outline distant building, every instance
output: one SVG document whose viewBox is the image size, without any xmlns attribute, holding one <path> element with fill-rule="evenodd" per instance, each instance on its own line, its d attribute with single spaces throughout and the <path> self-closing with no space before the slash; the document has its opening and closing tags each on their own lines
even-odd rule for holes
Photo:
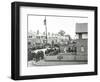
<svg viewBox="0 0 100 82">
<path fill-rule="evenodd" d="M 41 33 L 40 31 L 39 33 L 39 29 L 37 32 L 28 32 L 28 46 L 30 47 L 34 46 L 32 47 L 38 46 L 42 46 L 46 44 L 46 41 L 47 40 L 47 44 L 51 45 L 55 45 L 58 44 L 66 46 L 68 43 L 70 39 L 70 35 L 66 35 L 62 36 L 58 34 L 50 33 L 48 31 L 47 38 L 48 39 L 46 39 L 46 35 L 45 32 Z"/>
<path fill-rule="evenodd" d="M 30 32 L 28 32 L 28 37 L 27 35 L 28 40 L 27 38 L 28 42 L 28 47 L 30 48 L 35 45 L 35 41 L 36 35 L 35 37 L 36 33 Z"/>
<path fill-rule="evenodd" d="M 77 55 L 87 55 L 88 51 L 88 45 L 87 47 L 88 43 L 88 23 L 76 23 L 76 43 L 77 51 Z"/>
</svg>

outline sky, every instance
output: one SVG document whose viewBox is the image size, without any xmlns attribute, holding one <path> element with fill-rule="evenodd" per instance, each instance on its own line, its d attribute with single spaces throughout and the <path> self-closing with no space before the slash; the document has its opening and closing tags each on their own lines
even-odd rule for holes
<svg viewBox="0 0 100 82">
<path fill-rule="evenodd" d="M 75 28 L 76 23 L 88 23 L 87 20 L 88 22 L 88 18 L 84 18 L 74 17 L 68 17 L 54 16 L 46 16 L 46 18 L 47 32 L 48 32 L 56 34 L 57 33 L 61 30 L 64 30 L 66 34 L 68 34 L 72 37 L 70 38 L 75 38 L 75 30 L 76 26 Z M 44 22 L 45 16 L 41 16 L 29 15 L 28 18 L 28 32 L 31 32 L 29 31 L 33 32 L 37 32 L 38 29 L 39 31 L 39 32 L 43 33 L 45 31 L 45 27 Z"/>
</svg>

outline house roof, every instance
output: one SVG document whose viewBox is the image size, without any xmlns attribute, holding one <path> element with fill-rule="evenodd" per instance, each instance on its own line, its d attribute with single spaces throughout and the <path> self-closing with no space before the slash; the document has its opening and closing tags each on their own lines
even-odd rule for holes
<svg viewBox="0 0 100 82">
<path fill-rule="evenodd" d="M 76 33 L 83 33 L 86 32 L 84 33 L 88 32 L 88 23 L 76 23 Z"/>
</svg>

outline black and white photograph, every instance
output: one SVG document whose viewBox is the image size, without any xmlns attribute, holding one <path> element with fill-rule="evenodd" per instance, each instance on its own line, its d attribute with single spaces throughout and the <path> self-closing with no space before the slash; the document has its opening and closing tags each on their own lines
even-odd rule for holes
<svg viewBox="0 0 100 82">
<path fill-rule="evenodd" d="M 27 47 L 28 53 L 28 67 L 37 66 L 44 66 L 61 65 L 70 65 L 83 64 L 87 64 L 88 62 L 88 27 L 88 17 L 80 16 L 65 16 L 49 15 L 51 16 L 45 15 L 39 15 L 29 14 L 28 17 L 28 21 L 27 19 L 28 25 L 28 30 L 27 41 L 28 49 Z"/>
<path fill-rule="evenodd" d="M 89 6 L 71 5 L 51 4 L 40 3 L 22 2 L 13 2 L 12 5 L 12 65 L 12 79 L 31 79 L 48 78 L 61 77 L 78 76 L 93 75 L 97 75 L 97 7 Z"/>
</svg>

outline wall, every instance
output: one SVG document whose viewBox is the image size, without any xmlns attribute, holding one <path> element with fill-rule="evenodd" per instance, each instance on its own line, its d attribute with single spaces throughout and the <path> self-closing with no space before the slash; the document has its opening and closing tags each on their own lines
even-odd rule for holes
<svg viewBox="0 0 100 82">
<path fill-rule="evenodd" d="M 77 39 L 77 44 L 76 42 L 77 50 L 77 55 L 87 55 L 88 51 L 88 47 L 87 49 L 88 45 L 87 47 L 88 43 L 87 39 Z M 82 46 L 84 49 L 84 51 L 82 53 L 81 48 Z"/>
<path fill-rule="evenodd" d="M 11 2 L 15 1 L 13 0 L 1 0 L 0 3 L 0 40 L 1 38 L 0 43 L 0 82 L 12 82 L 14 81 L 10 79 L 11 65 Z M 100 0 L 19 0 L 22 1 L 37 2 L 45 3 L 49 3 L 64 4 L 80 5 L 96 6 L 98 6 L 98 9 L 99 11 L 100 9 Z M 99 82 L 100 75 L 96 76 L 91 76 L 77 77 L 73 77 L 61 78 L 45 79 L 34 80 L 34 82 L 42 82 L 40 81 L 47 82 L 53 82 L 51 81 L 58 82 L 81 82 L 79 81 L 84 82 L 91 82 L 91 81 L 95 82 Z M 33 80 L 26 80 L 26 82 L 33 82 Z M 99 31 L 98 33 L 100 36 L 100 28 L 97 30 Z M 100 21 L 100 15 L 98 17 L 98 21 Z M 99 54 L 98 58 L 100 58 L 100 50 L 99 50 Z M 100 42 L 100 37 L 99 36 L 98 42 Z M 99 49 L 100 48 L 100 43 L 98 45 Z M 98 13 L 99 15 L 100 13 L 100 11 Z M 99 67 L 100 69 L 100 65 L 99 63 Z M 99 24 L 98 28 L 100 26 Z M 100 60 L 98 60 L 99 61 L 100 63 Z"/>
</svg>

